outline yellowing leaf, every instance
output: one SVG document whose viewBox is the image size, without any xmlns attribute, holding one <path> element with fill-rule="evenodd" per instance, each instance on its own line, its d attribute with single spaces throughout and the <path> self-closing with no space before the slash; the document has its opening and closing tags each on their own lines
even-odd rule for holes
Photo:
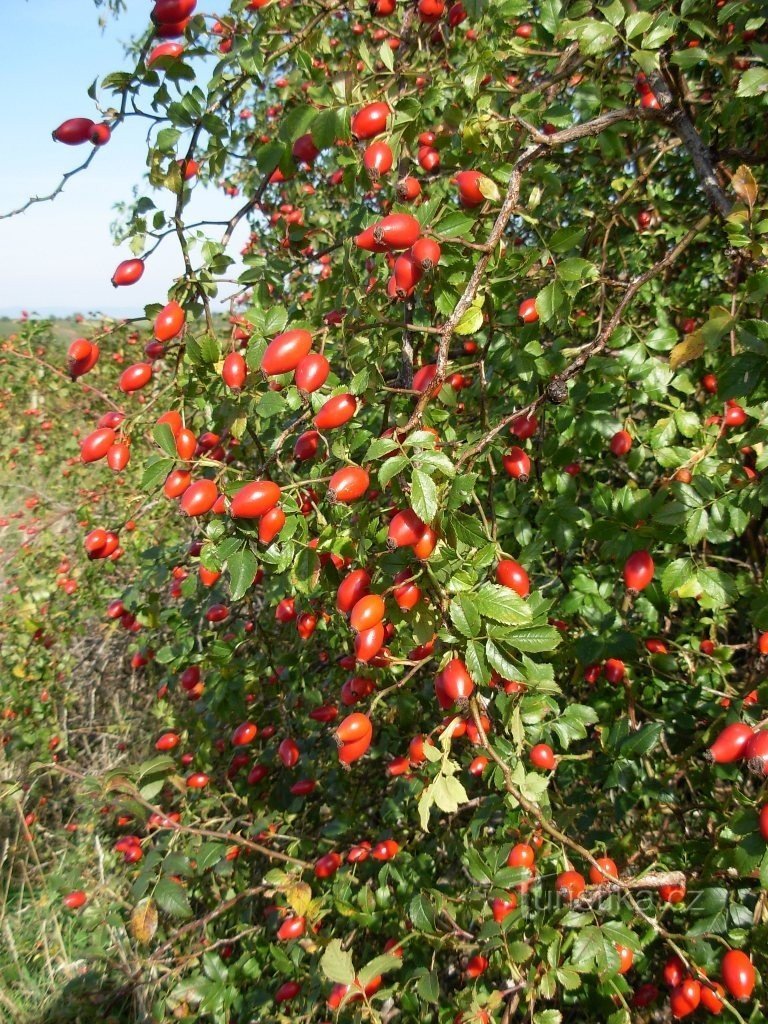
<svg viewBox="0 0 768 1024">
<path fill-rule="evenodd" d="M 756 201 L 758 193 L 758 185 L 749 167 L 745 165 L 741 165 L 734 174 L 731 180 L 731 184 L 733 189 L 742 201 L 746 202 L 750 209 L 752 209 Z"/>
<path fill-rule="evenodd" d="M 498 187 L 492 179 L 486 176 L 483 176 L 478 179 L 478 189 L 485 198 L 494 201 L 498 201 L 500 198 L 500 192 Z"/>
<path fill-rule="evenodd" d="M 304 882 L 297 882 L 289 886 L 286 891 L 286 898 L 289 904 L 298 916 L 304 916 L 312 900 L 312 891 L 309 885 Z"/>
<path fill-rule="evenodd" d="M 686 335 L 683 340 L 674 346 L 670 354 L 669 361 L 670 368 L 674 370 L 688 362 L 701 356 L 704 350 L 704 338 L 700 331 L 697 330 Z"/>
<path fill-rule="evenodd" d="M 139 901 L 131 914 L 130 921 L 130 930 L 135 940 L 141 944 L 146 945 L 150 943 L 156 932 L 158 924 L 158 913 L 154 902 L 149 898 L 145 898 Z"/>
</svg>

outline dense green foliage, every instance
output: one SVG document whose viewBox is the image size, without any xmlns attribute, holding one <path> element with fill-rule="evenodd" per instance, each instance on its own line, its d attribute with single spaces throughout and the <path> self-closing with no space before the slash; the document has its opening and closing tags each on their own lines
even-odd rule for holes
<svg viewBox="0 0 768 1024">
<path fill-rule="evenodd" d="M 180 244 L 186 271 L 136 324 L 94 327 L 102 353 L 94 371 L 67 383 L 65 352 L 42 354 L 32 325 L 5 346 L 4 427 L 33 447 L 47 478 L 34 487 L 47 513 L 72 492 L 65 531 L 46 519 L 29 552 L 19 552 L 2 596 L 8 805 L 41 819 L 9 830 L 18 863 L 9 891 L 26 900 L 31 844 L 60 844 L 66 820 L 89 823 L 45 891 L 80 959 L 112 986 L 129 1019 L 229 1022 L 344 1019 L 386 1022 L 633 1021 L 669 1019 L 661 968 L 676 953 L 693 979 L 720 978 L 726 950 L 745 949 L 759 977 L 743 1004 L 730 984 L 723 1019 L 762 1021 L 768 874 L 764 773 L 768 760 L 711 764 L 703 754 L 728 723 L 765 720 L 766 543 L 768 399 L 767 23 L 761 3 L 464 2 L 426 22 L 414 4 L 268 3 L 231 2 L 214 19 L 197 13 L 187 27 L 182 56 L 154 59 L 150 34 L 98 93 L 123 118 L 150 117 L 147 182 L 121 214 L 119 232 L 139 257 Z M 439 263 L 405 287 L 406 257 L 362 251 L 354 237 L 389 213 L 410 214 L 441 249 Z M 91 690 L 121 689 L 117 656 L 133 655 L 126 715 L 100 711 L 109 740 L 94 757 L 94 722 L 68 648 L 95 637 L 113 653 L 106 668 L 89 660 Z M 387 634 L 355 665 L 355 634 L 336 602 L 339 585 L 361 568 L 386 602 Z M 331 365 L 328 379 L 309 396 L 288 374 L 262 373 L 270 339 L 303 328 Z M 286 523 L 270 543 L 230 499 L 256 479 L 277 482 Z M 371 183 L 356 113 L 372 102 L 386 103 L 393 168 Z M 103 460 L 80 465 L 77 445 L 116 407 L 131 461 L 114 475 Z M 162 486 L 175 469 L 212 482 L 227 500 L 185 520 Z M 296 459 L 295 444 L 329 397 L 353 395 L 354 416 L 319 435 L 313 457 Z M 186 206 L 207 181 L 233 196 L 231 223 L 187 223 Z M 350 711 L 371 719 L 371 747 L 348 767 L 340 762 L 333 731 Z M 328 482 L 344 465 L 364 467 L 370 481 L 357 501 L 332 501 Z M 54 412 L 49 440 L 20 420 L 31 378 Z M 97 527 L 120 535 L 116 558 L 87 560 L 81 538 Z M 150 344 L 151 380 L 133 393 L 118 389 L 118 376 Z M 456 657 L 467 667 L 469 700 L 436 700 Z M 393 514 L 413 509 L 420 548 L 391 544 Z M 170 300 L 183 307 L 185 325 L 163 336 L 156 318 Z M 456 174 L 482 171 L 475 201 L 459 201 Z M 231 354 L 244 355 L 248 378 L 239 390 L 225 384 Z M 563 898 L 561 872 L 574 869 L 588 882 L 579 898 Z M 594 884 L 595 856 L 615 860 L 620 880 Z M 535 879 L 508 854 L 517 843 L 533 844 Z M 626 561 L 651 554 L 653 580 L 627 575 Z M 231 234 L 246 219 L 253 231 L 241 257 L 231 251 Z M 83 887 L 89 898 L 83 909 L 60 910 L 61 895 Z M 395 184 L 408 175 L 420 181 L 420 197 L 403 203 Z M 19 963 L 4 972 L 13 999 L 25 990 Z M 396 590 L 409 567 L 420 592 L 413 603 Z M 180 423 L 156 421 L 171 411 L 194 436 L 180 460 Z M 554 748 L 555 769 L 530 761 L 537 744 Z M 307 919 L 294 940 L 276 934 L 292 915 Z M 240 746 L 232 732 L 249 721 L 259 731 Z M 156 740 L 172 730 L 181 743 L 158 753 Z M 685 899 L 665 902 L 663 887 L 684 885 Z M 118 598 L 127 614 L 111 623 L 106 605 Z"/>
</svg>

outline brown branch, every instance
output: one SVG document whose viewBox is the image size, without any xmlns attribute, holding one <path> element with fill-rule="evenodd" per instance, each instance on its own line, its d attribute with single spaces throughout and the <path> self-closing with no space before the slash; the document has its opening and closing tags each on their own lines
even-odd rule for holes
<svg viewBox="0 0 768 1024">
<path fill-rule="evenodd" d="M 718 214 L 725 219 L 729 215 L 733 204 L 722 186 L 715 169 L 709 149 L 704 143 L 685 109 L 679 96 L 674 95 L 669 82 L 661 72 L 652 72 L 649 76 L 649 82 L 660 104 L 660 111 L 665 121 L 676 133 L 689 153 L 702 190 Z M 660 59 L 662 69 L 666 67 L 663 55 Z"/>
<path fill-rule="evenodd" d="M 457 326 L 465 312 L 470 308 L 478 292 L 486 269 L 518 202 L 523 170 L 543 152 L 542 146 L 533 146 L 526 149 L 519 157 L 512 172 L 504 201 L 485 245 L 485 251 L 478 261 L 468 282 L 451 315 L 441 329 L 435 376 L 429 387 L 422 393 L 408 422 L 404 428 L 406 432 L 412 430 L 420 421 L 426 406 L 431 398 L 437 391 L 445 379 L 450 343 Z"/>
</svg>

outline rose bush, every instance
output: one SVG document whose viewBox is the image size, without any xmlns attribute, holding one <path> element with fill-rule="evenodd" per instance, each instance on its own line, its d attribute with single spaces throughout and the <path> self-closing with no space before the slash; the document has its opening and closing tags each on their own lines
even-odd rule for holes
<svg viewBox="0 0 768 1024">
<path fill-rule="evenodd" d="M 105 145 L 128 116 L 150 124 L 146 186 L 124 211 L 118 231 L 134 258 L 104 272 L 121 288 L 136 282 L 158 246 L 180 245 L 185 271 L 134 323 L 77 342 L 58 359 L 84 397 L 72 484 L 100 492 L 82 514 L 81 537 L 58 537 L 114 635 L 135 637 L 134 666 L 150 714 L 109 769 L 96 771 L 76 743 L 34 768 L 31 788 L 64 785 L 107 844 L 99 869 L 84 848 L 77 861 L 90 884 L 62 883 L 59 896 L 98 949 L 86 955 L 120 977 L 140 1019 L 450 1021 L 640 1021 L 709 1013 L 758 1022 L 765 964 L 766 793 L 766 448 L 766 17 L 759 3 L 688 0 L 681 5 L 498 2 L 337 4 L 232 0 L 212 17 L 192 0 L 158 0 L 128 66 L 101 84 L 115 115 L 102 123 L 78 116 L 55 130 L 60 143 Z M 227 224 L 188 220 L 190 197 L 207 183 L 233 197 Z M 132 328 L 135 353 L 119 371 L 106 363 Z M 241 254 L 231 244 L 242 222 L 252 231 Z"/>
</svg>

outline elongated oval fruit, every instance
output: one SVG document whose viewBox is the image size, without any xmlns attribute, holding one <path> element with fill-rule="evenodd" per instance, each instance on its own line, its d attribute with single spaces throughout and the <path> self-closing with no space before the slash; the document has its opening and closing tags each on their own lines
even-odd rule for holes
<svg viewBox="0 0 768 1024">
<path fill-rule="evenodd" d="M 125 393 L 131 393 L 141 389 L 152 379 L 152 366 L 148 363 L 136 363 L 126 369 L 121 375 L 119 379 L 118 385 L 121 391 Z"/>
<path fill-rule="evenodd" d="M 528 324 L 534 323 L 540 320 L 535 298 L 527 298 L 519 304 L 518 314 L 523 323 Z"/>
<path fill-rule="evenodd" d="M 348 392 L 328 399 L 320 409 L 314 418 L 315 426 L 320 430 L 329 430 L 338 428 L 348 422 L 355 414 L 357 410 L 357 399 Z"/>
<path fill-rule="evenodd" d="M 294 371 L 305 356 L 309 353 L 312 343 L 312 336 L 309 331 L 301 329 L 291 329 L 274 337 L 269 344 L 262 357 L 261 368 L 266 375 L 273 376 Z"/>
<path fill-rule="evenodd" d="M 413 202 L 421 193 L 421 184 L 417 178 L 411 176 L 407 176 L 398 182 L 396 188 L 397 197 L 402 202 Z"/>
<path fill-rule="evenodd" d="M 768 729 L 760 729 L 749 739 L 744 752 L 744 757 L 748 764 L 749 770 L 756 774 L 764 776 L 768 774 Z"/>
<path fill-rule="evenodd" d="M 385 613 L 385 602 L 379 594 L 368 594 L 357 601 L 352 610 L 350 621 L 351 628 L 359 632 L 372 628 L 383 620 Z"/>
<path fill-rule="evenodd" d="M 759 815 L 759 827 L 760 833 L 763 839 L 768 843 L 768 802 L 761 807 Z"/>
<path fill-rule="evenodd" d="M 424 272 L 430 272 L 436 267 L 440 259 L 441 251 L 439 244 L 434 240 L 430 238 L 420 237 L 413 245 L 410 251 L 413 258 Z"/>
<path fill-rule="evenodd" d="M 386 252 L 388 247 L 381 240 L 377 240 L 375 232 L 379 222 L 374 223 L 355 236 L 354 243 L 357 247 L 366 251 L 377 253 Z"/>
<path fill-rule="evenodd" d="M 557 763 L 553 750 L 548 744 L 541 743 L 533 746 L 530 752 L 530 758 L 531 762 L 534 766 L 543 770 L 551 770 L 555 768 Z"/>
<path fill-rule="evenodd" d="M 621 457 L 629 453 L 632 447 L 632 438 L 628 431 L 621 429 L 612 436 L 610 443 L 610 449 L 612 454 L 617 457 Z"/>
<path fill-rule="evenodd" d="M 618 879 L 618 869 L 614 860 L 608 857 L 596 858 L 596 864 L 591 866 L 589 870 L 589 875 L 590 881 L 594 884 L 603 884 L 610 880 Z"/>
<path fill-rule="evenodd" d="M 161 415 L 156 422 L 158 425 L 164 423 L 168 424 L 175 438 L 183 426 L 183 421 L 179 412 L 175 410 L 171 410 Z"/>
<path fill-rule="evenodd" d="M 412 509 L 405 509 L 395 514 L 389 524 L 387 542 L 388 547 L 393 550 L 399 547 L 415 545 L 423 536 L 426 526 Z"/>
<path fill-rule="evenodd" d="M 292 157 L 297 164 L 306 164 L 311 166 L 319 155 L 320 151 L 315 144 L 313 139 L 311 133 L 307 133 L 297 138 L 292 147 Z"/>
<path fill-rule="evenodd" d="M 418 560 L 425 561 L 430 557 L 436 546 L 438 541 L 438 537 L 436 533 L 429 525 L 425 525 L 424 530 L 420 538 L 412 547 L 413 554 Z"/>
<path fill-rule="evenodd" d="M 320 435 L 318 431 L 314 430 L 308 430 L 301 434 L 297 439 L 294 446 L 294 457 L 299 461 L 307 461 L 315 457 L 318 450 L 320 439 Z"/>
<path fill-rule="evenodd" d="M 733 998 L 740 1001 L 748 999 L 751 995 L 755 985 L 755 969 L 749 957 L 742 950 L 730 950 L 724 955 L 721 965 L 721 976 L 726 989 Z"/>
<path fill-rule="evenodd" d="M 186 779 L 186 784 L 189 789 L 203 789 L 208 785 L 210 778 L 205 772 L 193 772 Z"/>
<path fill-rule="evenodd" d="M 247 366 L 244 357 L 238 352 L 232 352 L 225 357 L 222 368 L 222 378 L 227 387 L 234 391 L 240 391 L 245 384 L 247 377 Z"/>
<path fill-rule="evenodd" d="M 368 489 L 370 481 L 369 474 L 359 466 L 346 466 L 333 474 L 329 483 L 329 498 L 332 502 L 347 503 L 360 499 Z"/>
<path fill-rule="evenodd" d="M 195 453 L 197 446 L 197 439 L 193 431 L 185 427 L 181 427 L 175 435 L 175 440 L 178 457 L 184 461 L 188 461 L 192 459 Z"/>
<path fill-rule="evenodd" d="M 391 149 L 387 143 L 383 141 L 377 141 L 370 144 L 366 149 L 363 156 L 363 164 L 371 180 L 376 181 L 384 174 L 388 173 L 391 169 L 393 164 L 393 155 Z"/>
<path fill-rule="evenodd" d="M 302 916 L 291 915 L 285 918 L 277 932 L 277 936 L 279 940 L 284 941 L 294 940 L 299 938 L 304 935 L 306 928 L 306 919 Z"/>
<path fill-rule="evenodd" d="M 402 250 L 410 248 L 419 238 L 421 231 L 421 227 L 418 220 L 410 214 L 395 213 L 390 214 L 379 221 L 374 227 L 374 239 L 379 244 L 383 244 L 388 250 Z"/>
<path fill-rule="evenodd" d="M 170 301 L 158 314 L 154 323 L 154 337 L 161 342 L 169 341 L 177 336 L 185 325 L 185 314 L 181 306 L 176 301 Z"/>
<path fill-rule="evenodd" d="M 156 0 L 151 16 L 153 21 L 162 23 L 177 22 L 189 17 L 194 11 L 197 4 L 197 0 Z"/>
<path fill-rule="evenodd" d="M 474 683 L 463 661 L 458 658 L 452 658 L 441 672 L 443 690 L 452 702 L 468 700 L 474 691 Z"/>
<path fill-rule="evenodd" d="M 462 206 L 469 208 L 478 206 L 485 202 L 485 198 L 480 189 L 480 182 L 487 178 L 482 172 L 474 170 L 465 170 L 457 173 L 453 179 L 457 186 L 459 195 L 459 200 Z"/>
<path fill-rule="evenodd" d="M 517 479 L 523 484 L 527 482 L 530 476 L 531 464 L 531 460 L 525 451 L 518 446 L 512 446 L 507 454 L 502 459 L 505 470 L 510 477 Z"/>
<path fill-rule="evenodd" d="M 294 740 L 290 738 L 286 738 L 280 744 L 278 748 L 278 754 L 285 767 L 290 768 L 294 767 L 298 762 L 300 758 L 300 751 Z"/>
<path fill-rule="evenodd" d="M 65 907 L 70 910 L 74 910 L 79 909 L 87 903 L 88 897 L 84 890 L 75 890 L 68 893 L 62 898 L 62 902 Z"/>
<path fill-rule="evenodd" d="M 110 468 L 116 472 L 121 472 L 128 464 L 130 460 L 130 447 L 124 443 L 116 443 L 107 451 L 107 462 Z"/>
<path fill-rule="evenodd" d="M 219 496 L 216 484 L 211 480 L 203 479 L 190 484 L 181 497 L 180 508 L 183 513 L 191 517 L 199 516 L 208 512 L 212 509 Z"/>
<path fill-rule="evenodd" d="M 706 759 L 716 763 L 732 763 L 742 759 L 748 744 L 754 733 L 753 727 L 741 722 L 735 722 L 725 727 L 718 735 L 704 755 Z"/>
<path fill-rule="evenodd" d="M 88 341 L 84 339 L 76 339 L 69 348 L 68 356 L 69 360 L 68 373 L 73 380 L 88 373 L 96 364 L 99 358 L 100 351 L 97 343 Z"/>
<path fill-rule="evenodd" d="M 250 744 L 256 737 L 258 732 L 258 728 L 253 722 L 243 722 L 234 730 L 231 741 L 233 746 L 242 746 Z"/>
<path fill-rule="evenodd" d="M 54 140 L 68 145 L 79 145 L 89 141 L 94 128 L 95 124 L 90 118 L 72 118 L 65 121 L 53 131 L 52 136 Z"/>
<path fill-rule="evenodd" d="M 355 655 L 358 662 L 365 663 L 371 661 L 379 652 L 384 645 L 385 635 L 383 624 L 380 622 L 374 626 L 358 633 L 355 638 Z"/>
<path fill-rule="evenodd" d="M 586 885 L 585 880 L 579 872 L 571 870 L 563 872 L 557 876 L 555 883 L 555 889 L 564 899 L 570 902 L 578 898 L 584 891 Z"/>
<path fill-rule="evenodd" d="M 97 461 L 105 457 L 115 441 L 116 435 L 115 429 L 107 428 L 100 428 L 88 435 L 84 440 L 81 446 L 81 462 L 86 463 Z"/>
<path fill-rule="evenodd" d="M 459 190 L 459 201 L 462 206 L 470 208 L 476 206 L 480 206 L 486 201 L 480 189 L 481 183 L 488 180 L 487 176 L 480 171 L 459 171 L 454 180 Z"/>
<path fill-rule="evenodd" d="M 530 584 L 528 575 L 524 568 L 518 563 L 511 559 L 503 559 L 498 563 L 496 571 L 497 582 L 503 586 L 513 590 L 524 598 L 530 593 Z"/>
<path fill-rule="evenodd" d="M 277 504 L 261 517 L 259 525 L 259 542 L 269 545 L 277 537 L 285 525 L 286 519 L 285 512 Z"/>
<path fill-rule="evenodd" d="M 358 741 L 366 736 L 370 736 L 372 732 L 372 725 L 370 720 L 366 715 L 356 712 L 349 715 L 340 723 L 335 732 L 335 737 L 340 744 Z"/>
<path fill-rule="evenodd" d="M 723 998 L 725 995 L 725 991 L 722 985 L 717 982 L 702 982 L 701 987 L 701 995 L 700 1004 L 713 1015 L 719 1015 L 724 1008 Z"/>
<path fill-rule="evenodd" d="M 148 67 L 152 67 L 156 62 L 164 58 L 171 60 L 177 59 L 183 54 L 184 50 L 183 44 L 171 41 L 156 45 L 149 55 L 146 62 Z"/>
<path fill-rule="evenodd" d="M 401 299 L 406 298 L 413 294 L 416 286 L 423 275 L 422 267 L 414 258 L 410 250 L 398 256 L 395 262 L 393 270 L 393 277 L 396 296 Z"/>
<path fill-rule="evenodd" d="M 230 508 L 230 515 L 234 518 L 257 518 L 263 515 L 275 506 L 281 497 L 281 489 L 275 482 L 268 481 L 255 481 L 244 486 L 232 497 Z"/>
<path fill-rule="evenodd" d="M 348 615 L 359 600 L 368 593 L 371 582 L 371 577 L 365 569 L 356 569 L 349 573 L 338 587 L 336 599 L 336 607 L 343 614 Z"/>
<path fill-rule="evenodd" d="M 385 102 L 375 102 L 363 107 L 353 115 L 350 126 L 352 135 L 359 140 L 371 139 L 385 131 L 390 113 L 390 107 Z"/>
<path fill-rule="evenodd" d="M 344 764 L 350 764 L 357 760 L 365 754 L 369 748 L 372 740 L 372 731 L 356 741 L 342 744 L 338 750 L 339 761 Z"/>
<path fill-rule="evenodd" d="M 169 39 L 178 38 L 184 34 L 189 23 L 189 18 L 174 22 L 158 22 L 155 29 L 155 34 L 160 38 Z"/>
<path fill-rule="evenodd" d="M 95 146 L 102 146 L 107 144 L 111 137 L 111 130 L 108 124 L 104 123 L 94 124 L 89 141 Z"/>
<path fill-rule="evenodd" d="M 699 1005 L 701 996 L 701 984 L 693 978 L 686 978 L 677 986 L 673 990 L 670 995 L 670 1009 L 674 1019 L 681 1019 L 694 1013 Z"/>
<path fill-rule="evenodd" d="M 639 592 L 649 585 L 653 578 L 655 569 L 653 559 L 647 551 L 642 550 L 632 553 L 625 563 L 623 571 L 624 582 L 628 590 Z"/>
<path fill-rule="evenodd" d="M 294 376 L 294 383 L 300 390 L 308 394 L 317 391 L 326 381 L 330 372 L 330 364 L 323 354 L 310 352 L 300 360 L 296 368 Z"/>
<path fill-rule="evenodd" d="M 144 260 L 136 258 L 122 261 L 115 270 L 111 280 L 114 287 L 129 286 L 138 282 L 143 275 L 145 267 Z"/>
</svg>

